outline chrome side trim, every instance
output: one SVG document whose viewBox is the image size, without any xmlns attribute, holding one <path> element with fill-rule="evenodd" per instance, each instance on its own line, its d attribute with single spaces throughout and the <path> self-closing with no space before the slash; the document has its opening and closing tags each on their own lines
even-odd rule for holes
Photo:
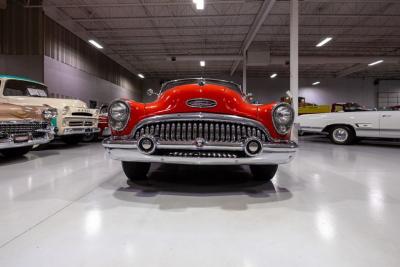
<svg viewBox="0 0 400 267">
<path fill-rule="evenodd" d="M 251 126 L 256 127 L 264 131 L 264 133 L 271 141 L 272 139 L 268 131 L 265 126 L 261 123 L 255 120 L 243 117 L 232 115 L 221 114 L 209 113 L 204 113 L 201 112 L 197 113 L 177 113 L 164 115 L 160 115 L 147 118 L 140 121 L 134 128 L 129 137 L 133 137 L 137 130 L 147 124 L 154 123 L 158 123 L 172 121 L 202 120 L 205 120 L 215 122 L 237 123 L 246 126 Z"/>
</svg>

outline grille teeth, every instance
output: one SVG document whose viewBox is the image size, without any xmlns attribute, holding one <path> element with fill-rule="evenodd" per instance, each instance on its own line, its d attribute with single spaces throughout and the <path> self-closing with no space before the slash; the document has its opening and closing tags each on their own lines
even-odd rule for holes
<svg viewBox="0 0 400 267">
<path fill-rule="evenodd" d="M 225 152 L 220 153 L 208 152 L 170 152 L 166 155 L 174 157 L 184 157 L 203 158 L 237 158 L 237 155 L 233 153 Z"/>
<path fill-rule="evenodd" d="M 11 134 L 25 134 L 32 133 L 35 135 L 36 130 L 43 130 L 47 128 L 48 124 L 47 122 L 39 122 L 35 123 L 24 123 L 18 124 L 8 123 L 4 123 L 0 124 L 0 133 Z"/>
<path fill-rule="evenodd" d="M 253 126 L 236 123 L 205 121 L 190 122 L 174 121 L 171 122 L 149 123 L 137 129 L 133 136 L 137 140 L 145 134 L 151 133 L 161 141 L 170 141 L 178 143 L 181 142 L 193 141 L 197 138 L 204 138 L 206 142 L 234 143 L 250 137 L 256 137 L 264 142 L 268 140 L 267 136 L 263 130 Z"/>
</svg>

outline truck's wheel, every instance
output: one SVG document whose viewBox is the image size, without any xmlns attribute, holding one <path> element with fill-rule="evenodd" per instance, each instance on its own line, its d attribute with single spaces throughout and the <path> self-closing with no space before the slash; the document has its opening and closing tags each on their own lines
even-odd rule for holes
<svg viewBox="0 0 400 267">
<path fill-rule="evenodd" d="M 122 167 L 125 174 L 128 178 L 130 181 L 134 182 L 140 180 L 146 179 L 146 176 L 151 166 L 151 164 L 149 163 L 135 162 L 122 162 Z"/>
<path fill-rule="evenodd" d="M 250 169 L 252 173 L 255 180 L 270 181 L 275 175 L 277 171 L 278 167 L 278 165 L 250 165 Z"/>
<path fill-rule="evenodd" d="M 85 134 L 82 139 L 83 142 L 94 142 L 98 140 L 98 134 L 94 133 L 92 134 Z"/>
<path fill-rule="evenodd" d="M 75 145 L 82 141 L 83 136 L 81 135 L 73 135 L 69 136 L 64 136 L 61 138 L 63 142 L 64 142 L 69 145 Z"/>
<path fill-rule="evenodd" d="M 329 137 L 332 143 L 340 145 L 349 145 L 354 143 L 356 137 L 354 132 L 350 127 L 346 126 L 335 126 L 330 129 L 329 133 Z"/>
<path fill-rule="evenodd" d="M 24 155 L 30 151 L 33 147 L 31 146 L 27 146 L 25 147 L 14 148 L 8 149 L 0 150 L 0 153 L 7 157 L 20 157 Z"/>
</svg>

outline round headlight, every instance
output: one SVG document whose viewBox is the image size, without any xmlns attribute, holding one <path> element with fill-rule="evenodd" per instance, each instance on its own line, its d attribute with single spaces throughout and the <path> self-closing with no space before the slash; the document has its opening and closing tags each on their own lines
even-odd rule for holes
<svg viewBox="0 0 400 267">
<path fill-rule="evenodd" d="M 275 107 L 273 111 L 273 119 L 274 125 L 279 134 L 285 134 L 289 133 L 294 121 L 294 113 L 293 109 L 289 104 L 285 103 L 281 103 L 276 106 Z"/>
<path fill-rule="evenodd" d="M 62 111 L 62 115 L 67 115 L 68 111 L 69 113 L 70 107 L 69 106 L 65 106 Z"/>
<path fill-rule="evenodd" d="M 125 102 L 121 101 L 116 101 L 110 105 L 109 111 L 110 125 L 114 130 L 118 130 L 119 131 L 124 129 L 127 124 L 129 117 L 130 111 L 129 107 Z"/>
<path fill-rule="evenodd" d="M 49 120 L 53 118 L 53 114 L 51 110 L 47 109 L 43 111 L 43 115 L 44 119 Z"/>
</svg>

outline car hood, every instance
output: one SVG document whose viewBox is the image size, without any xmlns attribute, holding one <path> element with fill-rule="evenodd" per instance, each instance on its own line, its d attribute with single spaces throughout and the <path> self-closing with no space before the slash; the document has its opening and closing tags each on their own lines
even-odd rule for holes
<svg viewBox="0 0 400 267">
<path fill-rule="evenodd" d="M 29 120 L 40 121 L 44 120 L 43 117 L 43 112 L 46 108 L 45 107 L 29 106 L 24 106 L 9 104 L 0 104 L 0 121 L 8 121 Z"/>
<path fill-rule="evenodd" d="M 202 86 L 195 84 L 190 84 L 186 85 L 178 86 L 164 92 L 156 101 L 145 105 L 145 112 L 146 116 L 160 115 L 174 113 L 186 113 L 203 112 L 234 115 L 252 118 L 257 118 L 257 107 L 246 102 L 241 94 L 235 91 L 220 85 L 208 84 Z M 208 105 L 202 106 L 202 104 L 213 103 L 212 105 L 206 106 Z M 194 105 L 189 104 L 194 102 Z"/>
<path fill-rule="evenodd" d="M 10 97 L 10 102 L 14 104 L 23 105 L 41 106 L 46 105 L 53 107 L 53 108 L 62 109 L 66 106 L 68 106 L 72 108 L 87 108 L 87 106 L 84 102 L 80 100 L 66 99 L 51 98 L 37 97 L 21 97 L 17 96 L 19 97 Z"/>
</svg>

